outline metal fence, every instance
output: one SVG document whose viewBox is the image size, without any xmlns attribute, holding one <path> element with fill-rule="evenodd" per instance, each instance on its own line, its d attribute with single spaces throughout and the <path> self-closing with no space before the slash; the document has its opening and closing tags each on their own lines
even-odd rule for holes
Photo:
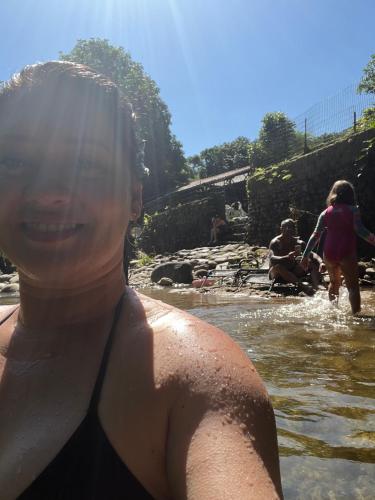
<svg viewBox="0 0 375 500">
<path fill-rule="evenodd" d="M 317 103 L 296 117 L 293 121 L 295 123 L 297 131 L 304 133 L 306 132 L 308 137 L 314 138 L 328 134 L 337 134 L 346 130 L 351 130 L 356 131 L 360 122 L 364 110 L 375 106 L 375 95 L 369 94 L 359 94 L 357 90 L 359 84 L 352 84 L 335 95 L 325 99 Z"/>
<path fill-rule="evenodd" d="M 370 108 L 374 109 L 374 115 L 373 119 L 375 124 L 375 94 L 358 94 L 358 84 L 354 83 L 336 94 L 317 103 L 293 119 L 289 120 L 289 127 L 283 123 L 274 130 L 269 139 L 265 153 L 261 151 L 256 163 L 249 158 L 249 165 L 266 167 L 317 149 L 344 138 L 353 133 L 365 130 L 369 125 L 363 121 L 363 112 Z M 198 188 L 193 192 L 187 192 L 169 193 L 147 203 L 146 210 L 150 213 L 154 210 L 159 210 L 167 204 L 172 206 L 177 198 L 181 204 L 200 192 Z"/>
<path fill-rule="evenodd" d="M 359 84 L 352 84 L 331 97 L 325 99 L 312 106 L 293 119 L 274 118 L 263 124 L 261 134 L 258 142 L 259 146 L 253 150 L 253 155 L 250 154 L 249 162 L 255 166 L 266 167 L 301 154 L 309 152 L 345 137 L 353 133 L 358 132 L 375 125 L 375 94 L 359 94 L 357 90 Z M 365 119 L 364 112 L 370 109 L 373 111 L 370 119 L 367 113 Z"/>
</svg>

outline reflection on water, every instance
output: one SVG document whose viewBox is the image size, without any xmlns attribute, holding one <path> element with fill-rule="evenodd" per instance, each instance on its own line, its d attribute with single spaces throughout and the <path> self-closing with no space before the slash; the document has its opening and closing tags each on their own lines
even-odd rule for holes
<svg viewBox="0 0 375 500">
<path fill-rule="evenodd" d="M 227 331 L 248 353 L 265 381 L 272 398 L 277 419 L 283 484 L 286 499 L 375 499 L 375 330 L 375 293 L 363 292 L 363 316 L 355 319 L 351 316 L 347 299 L 344 292 L 338 307 L 331 306 L 323 292 L 312 298 L 270 299 L 242 295 L 217 297 L 195 293 L 158 290 L 152 290 L 145 293 L 183 309 Z"/>
</svg>

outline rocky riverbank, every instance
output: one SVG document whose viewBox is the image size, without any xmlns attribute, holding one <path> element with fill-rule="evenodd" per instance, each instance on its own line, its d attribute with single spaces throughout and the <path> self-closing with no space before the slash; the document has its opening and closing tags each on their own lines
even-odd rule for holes
<svg viewBox="0 0 375 500">
<path fill-rule="evenodd" d="M 156 255 L 147 265 L 142 265 L 142 259 L 136 260 L 132 260 L 130 264 L 130 284 L 136 287 L 152 286 L 156 284 L 154 277 L 156 268 L 176 264 L 187 264 L 191 269 L 192 279 L 200 279 L 210 271 L 229 270 L 238 267 L 241 261 L 246 260 L 251 267 L 264 268 L 268 253 L 267 248 L 238 243 L 233 243 L 224 245 L 202 247 L 193 249 L 183 249 L 171 254 Z"/>
<path fill-rule="evenodd" d="M 256 295 L 273 296 L 283 294 L 292 294 L 305 295 L 305 291 L 292 286 L 284 285 L 277 285 L 270 291 L 271 283 L 265 270 L 268 269 L 268 249 L 264 247 L 253 246 L 241 243 L 232 243 L 211 247 L 204 247 L 180 250 L 174 253 L 152 257 L 144 255 L 130 262 L 129 281 L 131 286 L 138 289 L 154 287 L 169 287 L 182 288 L 193 287 L 199 293 L 214 293 L 218 290 L 222 291 L 235 292 L 240 289 Z M 16 272 L 5 274 L 0 273 L 0 298 L 15 297 L 19 294 L 18 276 Z M 375 286 L 375 258 L 368 262 L 359 262 L 360 286 Z M 243 275 L 235 277 L 236 272 L 241 264 L 244 270 Z M 246 279 L 242 279 L 248 268 L 260 270 L 248 274 Z M 327 281 L 327 277 L 323 278 Z"/>
<path fill-rule="evenodd" d="M 171 254 L 157 255 L 144 265 L 142 259 L 131 261 L 129 277 L 130 284 L 136 288 L 162 286 L 186 287 L 191 286 L 185 278 L 191 269 L 191 278 L 198 292 L 213 292 L 218 289 L 227 291 L 248 290 L 252 294 L 267 295 L 292 294 L 305 295 L 307 292 L 293 286 L 283 285 L 277 285 L 270 291 L 271 283 L 263 269 L 268 269 L 268 249 L 264 247 L 252 246 L 247 244 L 234 243 L 230 244 L 212 247 L 204 247 L 187 250 L 181 250 Z M 375 260 L 367 262 L 359 262 L 360 286 L 375 286 Z M 259 275 L 255 272 L 246 280 L 235 280 L 235 270 L 240 266 L 241 262 L 245 270 L 250 267 L 259 269 Z M 181 269 L 183 279 L 174 279 L 178 274 Z M 324 276 L 323 283 L 328 281 L 328 276 Z M 208 280 L 204 279 L 208 274 Z"/>
</svg>

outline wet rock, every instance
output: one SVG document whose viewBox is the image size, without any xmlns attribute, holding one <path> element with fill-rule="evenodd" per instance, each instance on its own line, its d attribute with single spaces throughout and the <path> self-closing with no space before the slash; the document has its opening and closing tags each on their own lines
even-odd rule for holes
<svg viewBox="0 0 375 500">
<path fill-rule="evenodd" d="M 173 286 L 173 280 L 169 278 L 165 277 L 164 277 L 160 279 L 157 284 L 161 286 L 167 287 L 172 286 Z"/>
<path fill-rule="evenodd" d="M 216 262 L 212 260 L 209 260 L 208 262 L 208 266 L 210 270 L 213 269 L 217 268 L 216 267 Z"/>
<path fill-rule="evenodd" d="M 194 266 L 194 270 L 197 271 L 201 269 L 204 270 L 208 271 L 209 269 L 209 265 L 206 263 L 199 263 L 195 265 Z"/>
<path fill-rule="evenodd" d="M 1 292 L 2 293 L 18 293 L 19 291 L 19 286 L 17 283 L 14 283 L 10 284 L 4 284 L 6 285 L 2 287 Z"/>
<path fill-rule="evenodd" d="M 370 276 L 371 277 L 375 277 L 375 268 L 373 267 L 368 268 L 366 270 L 366 274 Z"/>
<path fill-rule="evenodd" d="M 190 284 L 193 280 L 192 271 L 192 267 L 190 263 L 185 261 L 181 262 L 176 261 L 158 265 L 152 272 L 151 275 L 151 282 L 158 283 L 160 279 L 164 277 L 172 279 L 175 283 L 183 283 Z"/>
<path fill-rule="evenodd" d="M 205 268 L 200 268 L 194 271 L 197 278 L 199 278 L 206 277 L 208 273 L 208 270 Z"/>
<path fill-rule="evenodd" d="M 14 274 L 3 274 L 1 275 L 0 276 L 0 283 L 6 283 L 10 282 L 11 278 L 15 277 L 14 276 Z"/>
<path fill-rule="evenodd" d="M 358 262 L 358 269 L 359 277 L 362 278 L 363 278 L 366 273 L 366 268 L 369 267 L 367 263 L 363 262 Z"/>
</svg>

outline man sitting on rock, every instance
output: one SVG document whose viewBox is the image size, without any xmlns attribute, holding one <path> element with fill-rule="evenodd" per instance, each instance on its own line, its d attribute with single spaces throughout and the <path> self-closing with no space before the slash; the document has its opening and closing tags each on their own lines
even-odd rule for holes
<svg viewBox="0 0 375 500">
<path fill-rule="evenodd" d="M 307 272 L 311 274 L 311 280 L 314 289 L 318 289 L 320 278 L 319 269 L 322 264 L 322 259 L 315 253 L 311 255 L 307 271 L 300 265 L 301 256 L 301 252 L 306 245 L 304 241 L 299 238 L 296 234 L 296 222 L 292 219 L 286 219 L 281 222 L 281 234 L 272 239 L 269 246 L 270 254 L 270 264 L 269 275 L 270 279 L 275 280 L 281 279 L 287 283 L 299 283 L 302 277 L 306 276 Z"/>
</svg>

